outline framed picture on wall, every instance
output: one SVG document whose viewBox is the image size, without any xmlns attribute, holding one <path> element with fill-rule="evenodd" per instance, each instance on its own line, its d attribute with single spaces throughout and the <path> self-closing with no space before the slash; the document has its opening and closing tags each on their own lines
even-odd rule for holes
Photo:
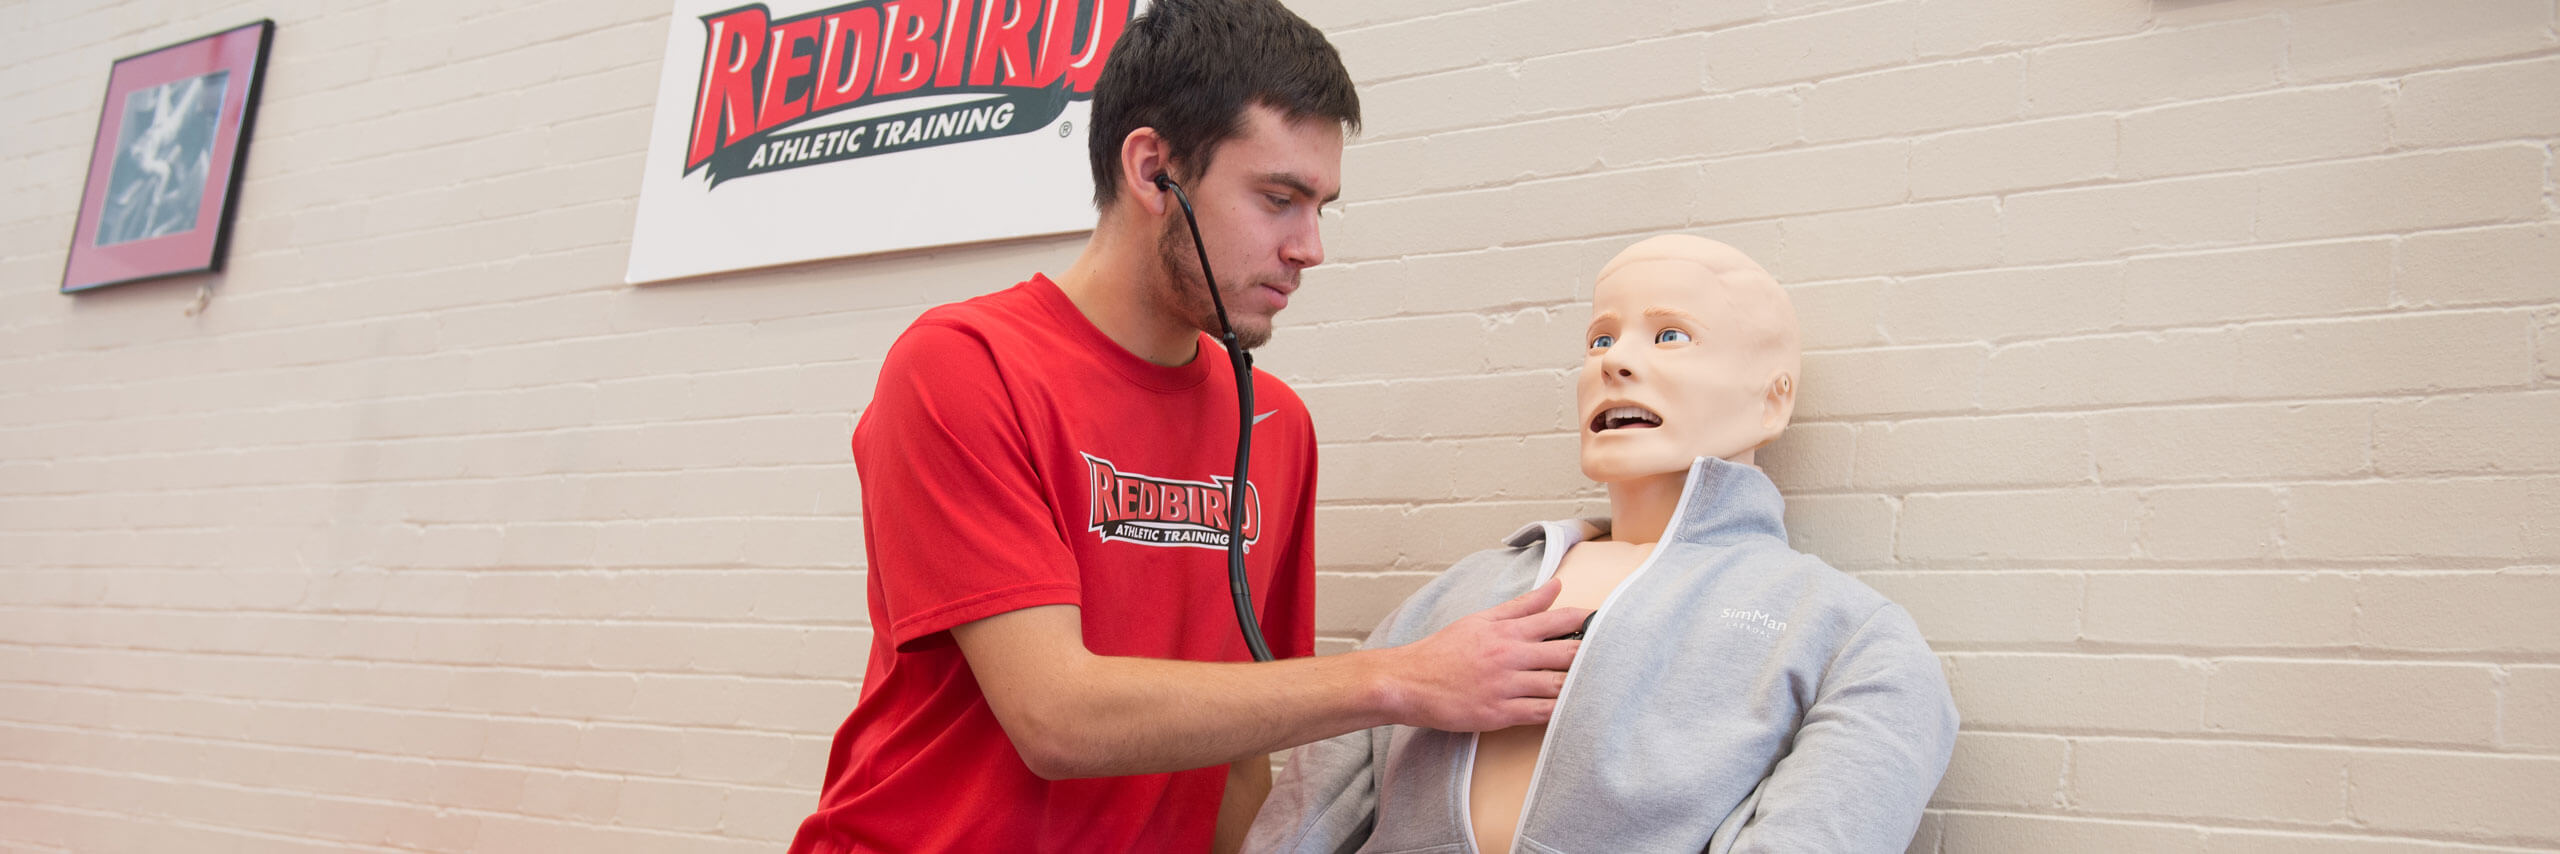
<svg viewBox="0 0 2560 854">
<path fill-rule="evenodd" d="M 61 289 L 65 293 L 162 277 L 221 269 L 241 171 L 274 24 L 263 20 L 121 59 L 113 63 Z"/>
</svg>

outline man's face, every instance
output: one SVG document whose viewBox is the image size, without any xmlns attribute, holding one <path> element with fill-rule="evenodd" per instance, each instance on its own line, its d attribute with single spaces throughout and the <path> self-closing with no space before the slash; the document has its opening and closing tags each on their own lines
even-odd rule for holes
<svg viewBox="0 0 2560 854">
<path fill-rule="evenodd" d="M 1752 342 L 1763 340 L 1759 330 L 1745 329 L 1758 313 L 1736 309 L 1731 290 L 1702 266 L 1682 260 L 1649 260 L 1621 266 L 1596 284 L 1592 321 L 1585 338 L 1588 353 L 1576 388 L 1581 425 L 1581 464 L 1585 475 L 1604 484 L 1687 470 L 1695 457 L 1712 456 L 1744 462 L 1784 424 L 1769 425 L 1771 368 L 1752 351 Z"/>
<path fill-rule="evenodd" d="M 1318 209 L 1338 196 L 1343 142 L 1341 125 L 1325 118 L 1291 122 L 1269 107 L 1249 105 L 1242 133 L 1218 146 L 1206 175 L 1179 177 L 1197 215 L 1230 321 L 1243 348 L 1256 348 L 1270 338 L 1274 318 L 1300 284 L 1300 272 L 1323 261 Z M 1175 208 L 1166 220 L 1156 248 L 1164 270 L 1155 299 L 1161 309 L 1215 336 L 1222 329 L 1202 276 L 1188 224 L 1171 198 Z"/>
</svg>

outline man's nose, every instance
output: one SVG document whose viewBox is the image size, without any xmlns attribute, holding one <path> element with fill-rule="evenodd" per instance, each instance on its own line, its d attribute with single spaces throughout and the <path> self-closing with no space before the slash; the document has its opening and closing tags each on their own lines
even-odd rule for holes
<svg viewBox="0 0 2560 854">
<path fill-rule="evenodd" d="M 1311 212 L 1294 228 L 1288 240 L 1284 241 L 1282 248 L 1283 260 L 1294 267 L 1301 269 L 1318 265 L 1324 260 L 1324 252 L 1319 224 L 1315 215 Z"/>
</svg>

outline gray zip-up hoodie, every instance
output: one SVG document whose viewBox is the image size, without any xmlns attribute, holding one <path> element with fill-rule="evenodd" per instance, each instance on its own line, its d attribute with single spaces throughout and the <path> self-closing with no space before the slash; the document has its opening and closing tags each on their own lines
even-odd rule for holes
<svg viewBox="0 0 2560 854">
<path fill-rule="evenodd" d="M 1940 666 L 1906 612 L 1857 580 L 1787 546 L 1775 484 L 1754 467 L 1704 457 L 1692 466 L 1670 528 L 1649 559 L 1603 601 L 1568 676 L 1523 807 L 1515 852 L 1899 852 L 1905 849 L 1950 758 L 1958 719 Z M 1457 854 L 1476 851 L 1468 811 L 1476 736 L 1397 725 L 1359 731 L 1296 748 L 1251 830 L 1247 851 Z M 1532 524 L 1497 548 L 1466 557 L 1391 612 L 1363 646 L 1397 646 L 1523 593 L 1552 576 L 1565 550 L 1602 530 L 1593 522 Z"/>
</svg>

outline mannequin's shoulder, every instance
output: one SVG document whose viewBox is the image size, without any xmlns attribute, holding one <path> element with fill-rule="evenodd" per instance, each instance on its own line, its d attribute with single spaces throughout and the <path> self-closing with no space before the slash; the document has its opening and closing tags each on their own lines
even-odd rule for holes
<svg viewBox="0 0 2560 854">
<path fill-rule="evenodd" d="M 1857 576 L 1837 568 L 1819 556 L 1797 550 L 1783 540 L 1770 539 L 1757 544 L 1744 564 L 1754 574 L 1782 578 L 1788 586 L 1798 589 L 1811 601 L 1850 612 L 1866 613 L 1891 602 L 1887 597 Z"/>
<path fill-rule="evenodd" d="M 1397 607 L 1379 628 L 1393 644 L 1420 638 L 1464 616 L 1472 614 L 1526 592 L 1536 577 L 1543 552 L 1541 542 L 1524 545 L 1502 545 L 1468 554 L 1424 582 Z"/>
<path fill-rule="evenodd" d="M 1813 594 L 1810 598 L 1845 622 L 1864 626 L 1885 612 L 1889 622 L 1909 624 L 1908 612 L 1885 593 L 1858 576 L 1838 569 L 1819 557 L 1790 550 L 1795 556 L 1794 564 L 1809 580 L 1808 591 Z"/>
</svg>

